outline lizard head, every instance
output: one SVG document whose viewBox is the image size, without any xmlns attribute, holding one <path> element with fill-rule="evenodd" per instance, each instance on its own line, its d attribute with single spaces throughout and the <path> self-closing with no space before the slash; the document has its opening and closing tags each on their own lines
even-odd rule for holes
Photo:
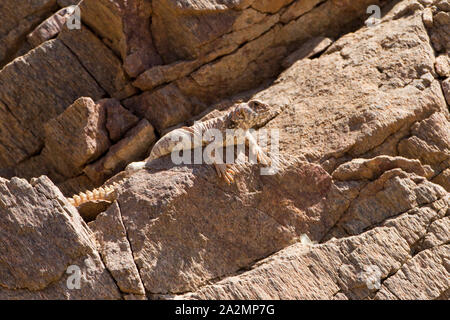
<svg viewBox="0 0 450 320">
<path fill-rule="evenodd" d="M 258 100 L 251 100 L 247 103 L 241 103 L 237 105 L 231 114 L 231 120 L 234 128 L 248 129 L 257 126 L 259 127 L 262 126 L 270 120 L 277 115 L 276 110 L 265 103 Z"/>
<path fill-rule="evenodd" d="M 243 128 L 247 127 L 247 124 L 256 116 L 254 111 L 245 103 L 240 103 L 235 107 L 231 113 L 230 118 L 233 127 L 236 128 Z"/>
</svg>

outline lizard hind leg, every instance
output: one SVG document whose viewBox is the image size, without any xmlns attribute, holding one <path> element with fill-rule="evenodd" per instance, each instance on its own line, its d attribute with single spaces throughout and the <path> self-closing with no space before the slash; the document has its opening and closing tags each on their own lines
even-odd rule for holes
<svg viewBox="0 0 450 320">
<path fill-rule="evenodd" d="M 271 159 L 264 151 L 261 147 L 257 146 L 254 151 L 256 154 L 257 162 L 267 167 L 271 165 L 272 164 L 272 160 Z"/>
<path fill-rule="evenodd" d="M 140 170 L 145 168 L 146 166 L 146 162 L 144 161 L 140 161 L 142 162 L 133 162 L 128 165 L 127 166 L 125 170 L 128 172 L 132 172 Z"/>
</svg>

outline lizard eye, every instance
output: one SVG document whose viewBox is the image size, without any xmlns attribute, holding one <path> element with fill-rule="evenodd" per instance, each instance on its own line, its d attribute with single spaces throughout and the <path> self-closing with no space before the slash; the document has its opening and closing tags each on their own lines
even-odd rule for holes
<svg viewBox="0 0 450 320">
<path fill-rule="evenodd" d="M 234 112 L 234 116 L 235 120 L 241 119 L 245 118 L 245 110 L 241 108 L 237 108 Z"/>
<path fill-rule="evenodd" d="M 258 100 L 252 100 L 248 103 L 250 107 L 254 110 L 264 110 L 266 105 L 262 102 Z"/>
</svg>

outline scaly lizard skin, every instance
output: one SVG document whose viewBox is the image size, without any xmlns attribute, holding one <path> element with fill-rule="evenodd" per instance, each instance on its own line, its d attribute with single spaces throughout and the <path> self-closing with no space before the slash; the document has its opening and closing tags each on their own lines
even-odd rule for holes
<svg viewBox="0 0 450 320">
<path fill-rule="evenodd" d="M 183 127 L 170 132 L 158 141 L 153 148 L 147 161 L 139 162 L 134 162 L 127 166 L 127 171 L 132 171 L 145 168 L 151 161 L 169 154 L 175 151 L 193 149 L 206 146 L 212 144 L 212 149 L 234 145 L 240 141 L 245 141 L 249 148 L 257 157 L 258 162 L 264 165 L 270 165 L 271 160 L 258 145 L 255 138 L 249 130 L 254 127 L 263 125 L 280 113 L 279 110 L 275 109 L 260 101 L 256 100 L 252 100 L 247 103 L 240 103 L 230 112 L 220 117 L 214 118 L 203 122 L 199 122 L 190 127 Z M 224 178 L 227 183 L 232 183 L 234 172 L 231 165 L 222 163 L 215 162 L 214 159 L 210 159 L 216 169 L 219 176 Z M 224 139 L 219 141 L 209 138 L 207 132 L 213 129 L 220 131 Z M 227 129 L 233 129 L 236 134 L 230 138 L 225 135 Z"/>
<path fill-rule="evenodd" d="M 159 140 L 154 146 L 149 157 L 146 161 L 136 162 L 129 164 L 126 168 L 127 173 L 146 168 L 152 161 L 177 151 L 192 149 L 211 145 L 212 149 L 234 145 L 244 141 L 249 148 L 249 151 L 255 155 L 258 162 L 266 166 L 271 165 L 271 160 L 257 143 L 255 138 L 249 130 L 255 127 L 261 127 L 280 113 L 281 109 L 272 107 L 258 100 L 251 100 L 247 103 L 240 103 L 225 115 L 202 122 L 198 122 L 190 127 L 184 127 L 171 131 Z M 113 201 L 115 193 L 116 186 L 107 190 L 100 188 L 90 192 L 83 193 L 68 200 L 75 206 L 79 206 L 89 201 L 102 200 Z M 209 160 L 214 166 L 219 177 L 221 177 L 229 184 L 234 183 L 234 176 L 236 172 L 232 165 L 223 163 L 223 161 L 218 162 L 213 159 Z M 209 138 L 207 132 L 213 129 L 218 130 L 223 136 L 223 140 L 217 141 Z M 225 134 L 228 129 L 233 129 L 236 134 L 230 137 Z M 185 143 L 180 143 L 180 138 L 184 138 L 181 141 Z M 220 154 L 217 158 L 221 159 Z"/>
</svg>

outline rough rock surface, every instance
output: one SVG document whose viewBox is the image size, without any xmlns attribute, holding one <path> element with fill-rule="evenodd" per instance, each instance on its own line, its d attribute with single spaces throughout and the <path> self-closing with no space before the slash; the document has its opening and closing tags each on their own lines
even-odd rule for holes
<svg viewBox="0 0 450 320">
<path fill-rule="evenodd" d="M 444 299 L 450 299 L 450 141 L 449 2 L 445 0 L 412 1 L 269 0 L 85 0 L 79 3 L 81 29 L 69 29 L 65 20 L 73 18 L 67 6 L 79 4 L 77 0 L 2 1 L 0 5 L 0 242 L 0 299 Z M 153 162 L 147 169 L 131 173 L 122 171 L 129 162 L 144 160 L 159 137 L 176 128 L 224 114 L 236 101 L 256 98 L 285 110 L 256 133 L 261 138 L 267 129 L 278 129 L 280 165 L 274 175 L 261 175 L 261 165 L 247 163 L 241 166 L 234 185 L 227 185 L 208 164 L 174 165 L 169 155 Z M 112 182 L 119 182 L 115 202 L 88 203 L 78 211 L 64 197 Z M 382 6 L 382 18 L 371 26 L 366 11 L 369 4 Z M 81 289 L 70 287 L 78 271 Z"/>
<path fill-rule="evenodd" d="M 80 96 L 86 96 L 96 100 L 103 96 L 104 92 L 67 47 L 59 40 L 50 40 L 4 67 L 0 72 L 0 129 L 1 133 L 0 140 L 0 162 L 2 167 L 15 165 L 20 162 L 37 153 L 42 149 L 44 133 L 43 124 L 60 114 Z M 30 83 L 25 87 L 23 83 Z"/>
<path fill-rule="evenodd" d="M 108 212 L 99 216 L 95 221 L 88 225 L 94 232 L 99 245 L 99 250 L 104 259 L 106 266 L 111 273 L 122 293 L 141 295 L 146 295 L 136 267 L 131 249 L 120 213 L 120 207 L 115 203 Z"/>
<path fill-rule="evenodd" d="M 121 140 L 110 148 L 106 155 L 96 162 L 88 165 L 85 167 L 84 172 L 89 178 L 97 184 L 100 184 L 107 179 L 125 168 L 128 163 L 144 158 L 148 156 L 149 150 L 155 141 L 156 139 L 153 126 L 145 119 L 143 119 L 133 128 L 126 133 L 122 140 Z"/>
<path fill-rule="evenodd" d="M 337 223 L 337 218 L 352 194 L 332 184 L 331 178 L 320 166 L 297 161 L 283 169 L 275 176 L 260 176 L 257 168 L 251 167 L 244 171 L 235 186 L 230 187 L 218 179 L 213 169 L 202 166 L 173 167 L 168 156 L 154 166 L 154 173 L 140 172 L 127 179 L 122 187 L 118 200 L 122 217 L 140 274 L 146 290 L 153 294 L 164 294 L 182 292 L 196 289 L 205 282 L 234 273 L 259 259 L 279 250 L 292 242 L 303 233 L 308 233 L 312 239 L 320 239 L 330 227 Z M 344 205 L 340 209 L 335 206 L 338 201 Z M 136 187 L 145 191 L 137 192 Z"/>
<path fill-rule="evenodd" d="M 4 0 L 0 5 L 0 18 L 2 22 L 0 29 L 0 67 L 3 67 L 15 54 L 22 44 L 22 38 L 50 14 L 56 7 L 56 0 L 38 0 L 31 2 L 19 2 L 12 0 Z"/>
<path fill-rule="evenodd" d="M 34 180 L 31 184 L 22 179 L 14 178 L 10 181 L 0 178 L 0 241 L 0 299 L 117 299 L 121 297 L 113 279 L 104 265 L 92 237 L 92 232 L 80 217 L 75 208 L 71 206 L 58 189 L 48 178 L 42 177 Z M 80 287 L 70 289 L 71 266 L 77 268 L 81 274 Z"/>
</svg>

